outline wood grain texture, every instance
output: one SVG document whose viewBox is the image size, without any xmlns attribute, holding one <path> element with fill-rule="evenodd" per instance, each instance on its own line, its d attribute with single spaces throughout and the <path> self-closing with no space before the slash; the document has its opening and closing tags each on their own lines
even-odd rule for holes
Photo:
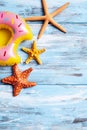
<svg viewBox="0 0 87 130">
<path fill-rule="evenodd" d="M 33 70 L 34 69 L 29 78 L 30 81 L 36 81 L 38 86 L 31 88 L 22 90 L 19 96 L 14 98 L 12 95 L 12 87 L 9 85 L 5 85 L 0 82 L 0 130 L 74 130 L 72 129 L 79 130 L 87 130 L 87 6 L 87 0 L 69 0 L 70 4 L 71 3 L 69 7 L 59 15 L 55 17 L 56 22 L 59 22 L 68 32 L 64 34 L 49 24 L 44 34 L 41 39 L 37 41 L 37 46 L 39 49 L 46 48 L 46 52 L 41 55 L 41 57 L 43 64 L 39 65 L 34 61 L 27 65 L 23 63 L 28 56 L 20 49 L 23 47 L 30 47 L 33 41 L 25 41 L 21 43 L 18 49 L 18 52 L 22 59 L 22 63 L 18 65 L 21 70 L 23 70 L 33 66 Z M 18 1 L 20 0 L 11 1 L 13 0 L 7 0 L 0 1 L 0 11 L 7 10 L 19 14 L 23 17 L 34 16 L 38 16 L 43 15 L 43 11 L 41 3 L 41 0 L 26 0 L 26 3 L 24 0 Z M 49 8 L 49 13 L 55 10 L 66 2 L 66 0 L 60 1 L 62 0 L 46 0 Z M 28 22 L 29 26 L 30 25 L 34 35 L 34 39 L 37 39 L 37 36 L 43 22 Z M 0 67 L 0 79 L 1 79 L 12 74 L 11 67 Z"/>
<path fill-rule="evenodd" d="M 1 85 L 0 92 L 0 112 L 1 110 L 0 117 L 0 129 L 4 129 L 2 128 L 9 129 L 20 129 L 22 128 L 23 130 L 31 128 L 31 130 L 35 129 L 40 130 L 38 129 L 42 130 L 42 128 L 47 129 L 51 128 L 52 129 L 54 130 L 54 128 L 56 129 L 60 128 L 62 129 L 64 128 L 71 129 L 74 127 L 80 129 L 83 127 L 86 127 L 86 121 L 81 122 L 82 119 L 87 117 L 87 111 L 86 113 L 87 103 L 86 104 L 87 96 L 86 97 L 87 90 L 87 86 L 82 86 L 62 85 L 37 85 L 37 87 L 23 90 L 19 96 L 15 98 L 11 95 L 12 91 L 11 86 Z M 79 121 L 78 122 L 74 122 L 78 117 L 79 119 Z M 6 88 L 7 86 L 7 90 Z"/>
<path fill-rule="evenodd" d="M 43 65 L 36 65 L 38 64 L 34 61 L 30 61 L 32 62 L 28 65 L 24 64 L 25 59 L 26 61 L 27 55 L 27 54 L 22 51 L 21 48 L 24 47 L 31 47 L 31 45 L 33 41 L 27 41 L 19 45 L 19 54 L 21 55 L 22 59 L 22 64 L 19 65 L 22 70 L 23 68 L 23 70 L 29 67 L 33 67 L 34 69 L 33 73 L 31 75 L 31 80 L 33 80 L 37 82 L 39 84 L 54 84 L 52 85 L 59 84 L 87 84 L 86 76 L 87 74 L 87 57 L 86 50 L 87 46 L 86 41 L 87 41 L 86 32 L 86 24 L 82 25 L 84 24 L 78 25 L 80 24 L 65 24 L 62 26 L 66 26 L 67 30 L 68 30 L 67 34 L 63 34 L 56 29 L 52 27 L 51 28 L 50 24 L 42 38 L 38 41 L 37 42 L 37 46 L 39 49 L 44 48 L 46 48 L 46 52 L 41 55 L 41 59 L 43 63 Z M 0 78 L 5 77 L 9 75 L 11 75 L 11 68 L 9 67 L 1 67 L 1 73 L 3 73 L 3 75 L 0 75 Z M 36 39 L 37 35 L 41 25 L 34 24 L 36 25 L 31 25 L 31 27 L 35 36 L 34 39 Z M 51 30 L 53 30 L 55 31 L 51 33 Z M 82 33 L 79 29 L 83 30 Z M 35 29 L 36 27 L 36 31 Z M 50 29 L 50 33 L 49 31 Z"/>
</svg>

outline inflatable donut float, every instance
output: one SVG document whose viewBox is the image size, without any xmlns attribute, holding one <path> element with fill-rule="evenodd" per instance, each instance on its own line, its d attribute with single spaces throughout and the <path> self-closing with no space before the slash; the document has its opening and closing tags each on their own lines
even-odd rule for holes
<svg viewBox="0 0 87 130">
<path fill-rule="evenodd" d="M 31 40 L 33 36 L 33 35 L 30 28 L 28 24 L 26 24 L 25 20 L 19 16 L 13 13 L 9 12 L 0 12 L 0 66 L 4 66 L 8 65 L 9 66 L 20 63 L 21 62 L 21 58 L 20 57 L 17 53 L 17 51 L 19 43 L 20 43 L 24 40 Z"/>
</svg>

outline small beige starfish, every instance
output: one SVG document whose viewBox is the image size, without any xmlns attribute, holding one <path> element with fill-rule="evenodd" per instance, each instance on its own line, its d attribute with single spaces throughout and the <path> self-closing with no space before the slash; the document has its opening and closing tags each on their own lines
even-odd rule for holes
<svg viewBox="0 0 87 130">
<path fill-rule="evenodd" d="M 62 12 L 69 4 L 69 2 L 68 2 L 59 8 L 55 11 L 53 13 L 49 14 L 48 9 L 46 2 L 46 0 L 42 0 L 42 2 L 44 10 L 45 15 L 43 16 L 34 16 L 26 18 L 24 19 L 27 21 L 31 21 L 40 20 L 44 20 L 44 24 L 43 24 L 38 36 L 38 39 L 42 36 L 49 22 L 54 26 L 60 30 L 65 33 L 66 31 L 62 26 L 54 21 L 53 18 L 54 17 L 58 14 Z"/>
<path fill-rule="evenodd" d="M 42 60 L 41 62 L 40 57 L 39 55 L 44 52 L 45 52 L 45 49 L 44 48 L 40 50 L 37 49 L 36 45 L 36 41 L 34 41 L 32 45 L 31 49 L 23 47 L 22 50 L 27 53 L 28 53 L 29 57 L 27 58 L 26 63 L 27 65 L 31 60 L 35 59 L 36 60 L 38 64 L 42 64 Z"/>
</svg>

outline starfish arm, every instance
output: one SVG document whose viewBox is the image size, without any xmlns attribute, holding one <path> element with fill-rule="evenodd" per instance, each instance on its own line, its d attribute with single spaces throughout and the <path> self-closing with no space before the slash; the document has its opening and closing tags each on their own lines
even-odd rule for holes
<svg viewBox="0 0 87 130">
<path fill-rule="evenodd" d="M 23 88 L 27 88 L 31 87 L 36 86 L 36 82 L 26 82 L 26 85 L 25 83 Z"/>
<path fill-rule="evenodd" d="M 45 16 L 31 16 L 33 17 L 29 17 L 25 18 L 25 21 L 37 21 L 40 20 L 38 21 L 43 20 L 47 17 Z"/>
<path fill-rule="evenodd" d="M 42 0 L 42 3 L 45 15 L 46 14 L 48 14 L 48 9 L 47 5 L 46 0 Z"/>
<path fill-rule="evenodd" d="M 19 77 L 19 76 L 21 73 L 21 72 L 18 67 L 16 63 L 15 65 L 12 66 L 12 68 L 14 76 Z"/>
<path fill-rule="evenodd" d="M 19 95 L 19 94 L 21 90 L 22 89 L 20 85 L 14 85 L 13 88 L 13 96 L 15 96 Z"/>
<path fill-rule="evenodd" d="M 41 62 L 39 55 L 37 56 L 35 56 L 35 60 L 36 60 L 38 64 L 42 64 L 42 60 Z"/>
<path fill-rule="evenodd" d="M 52 25 L 59 29 L 61 31 L 65 33 L 66 33 L 66 31 L 61 25 L 57 23 L 52 19 L 50 20 L 52 21 L 50 21 Z"/>
<path fill-rule="evenodd" d="M 27 53 L 31 52 L 31 49 L 23 47 L 22 50 Z"/>
<path fill-rule="evenodd" d="M 31 68 L 28 69 L 22 72 L 22 78 L 26 79 L 30 74 L 31 73 L 33 69 Z"/>
<path fill-rule="evenodd" d="M 68 2 L 66 3 L 62 6 L 52 13 L 51 14 L 52 17 L 54 17 L 58 14 L 62 12 L 63 10 L 67 8 L 67 6 L 71 3 Z"/>
<path fill-rule="evenodd" d="M 33 58 L 34 57 L 29 57 L 28 59 L 27 57 L 26 64 L 30 63 L 30 62 Z"/>
<path fill-rule="evenodd" d="M 2 82 L 8 84 L 13 84 L 15 80 L 14 76 L 10 76 L 8 77 L 4 78 L 3 77 Z"/>
<path fill-rule="evenodd" d="M 38 50 L 38 53 L 41 54 L 47 50 L 44 48 L 40 50 Z"/>
<path fill-rule="evenodd" d="M 34 41 L 32 45 L 32 49 L 36 49 L 37 48 L 36 45 L 36 41 Z"/>
<path fill-rule="evenodd" d="M 39 39 L 43 34 L 48 24 L 48 20 L 46 20 L 42 26 L 42 27 L 39 33 L 38 38 Z"/>
</svg>

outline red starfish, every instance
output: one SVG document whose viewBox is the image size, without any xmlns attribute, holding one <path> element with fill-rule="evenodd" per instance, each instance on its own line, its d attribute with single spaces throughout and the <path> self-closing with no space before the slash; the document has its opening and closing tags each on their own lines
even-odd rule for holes
<svg viewBox="0 0 87 130">
<path fill-rule="evenodd" d="M 27 79 L 29 75 L 33 69 L 31 68 L 28 69 L 22 72 L 19 70 L 17 65 L 15 64 L 13 67 L 13 75 L 5 78 L 3 79 L 2 80 L 3 83 L 5 83 L 13 85 L 13 96 L 17 96 L 20 92 L 22 88 L 26 88 L 31 87 L 36 85 L 36 83 L 34 82 L 29 82 Z"/>
</svg>

